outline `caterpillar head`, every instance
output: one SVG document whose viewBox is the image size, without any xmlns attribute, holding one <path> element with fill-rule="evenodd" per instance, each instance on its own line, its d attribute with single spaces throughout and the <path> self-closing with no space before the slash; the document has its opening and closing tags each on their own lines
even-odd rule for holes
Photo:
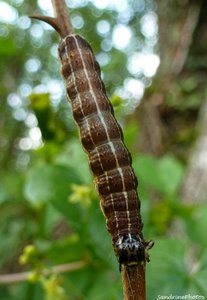
<svg viewBox="0 0 207 300">
<path fill-rule="evenodd" d="M 137 235 L 126 234 L 126 235 L 121 236 L 116 243 L 116 249 L 117 255 L 119 262 L 120 265 L 124 264 L 125 265 L 131 266 L 144 263 L 149 260 L 149 256 L 147 252 L 153 245 L 155 243 L 152 241 L 146 242 L 144 241 Z"/>
</svg>

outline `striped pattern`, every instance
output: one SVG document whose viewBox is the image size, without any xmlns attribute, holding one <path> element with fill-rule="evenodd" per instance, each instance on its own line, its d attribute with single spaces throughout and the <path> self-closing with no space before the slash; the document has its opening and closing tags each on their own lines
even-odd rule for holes
<svg viewBox="0 0 207 300">
<path fill-rule="evenodd" d="M 135 263 L 138 259 L 134 253 L 138 249 L 142 251 L 141 256 L 143 259 L 144 243 L 141 232 L 142 228 L 142 224 L 140 214 L 140 203 L 137 194 L 137 179 L 131 166 L 131 157 L 129 152 L 123 142 L 123 134 L 121 129 L 114 116 L 112 105 L 106 95 L 105 88 L 100 75 L 100 67 L 96 61 L 92 50 L 89 44 L 79 35 L 73 34 L 63 39 L 59 48 L 59 54 L 62 65 L 62 73 L 66 83 L 67 93 L 71 103 L 74 118 L 79 128 L 80 135 L 82 144 L 88 155 L 90 167 L 93 173 L 97 187 L 101 200 L 101 206 L 107 221 L 107 227 L 112 237 L 115 252 L 119 258 L 122 257 L 121 263 Z M 127 248 L 127 254 L 125 253 Z"/>
</svg>

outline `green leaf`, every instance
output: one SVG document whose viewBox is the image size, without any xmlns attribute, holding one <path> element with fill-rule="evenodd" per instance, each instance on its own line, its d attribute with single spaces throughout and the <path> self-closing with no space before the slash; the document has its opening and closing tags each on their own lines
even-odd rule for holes
<svg viewBox="0 0 207 300">
<path fill-rule="evenodd" d="M 93 180 L 92 178 L 92 174 L 91 173 L 88 165 L 87 156 L 83 149 L 79 140 L 80 139 L 71 139 L 66 148 L 58 155 L 56 161 L 61 164 L 63 164 L 75 169 L 81 181 L 85 183 L 89 183 L 91 184 Z"/>
<path fill-rule="evenodd" d="M 69 236 L 63 237 L 52 243 L 47 254 L 47 259 L 49 259 L 57 264 L 65 263 L 66 262 L 77 261 L 82 259 L 86 251 L 86 249 L 84 245 L 78 235 L 74 234 L 72 234 Z"/>
<path fill-rule="evenodd" d="M 132 151 L 136 150 L 135 149 L 134 145 L 135 143 L 135 139 L 133 138 L 137 136 L 139 131 L 138 122 L 135 120 L 130 121 L 132 122 L 127 123 L 127 125 L 128 126 L 124 127 L 124 142 L 126 143 L 127 147 L 133 155 Z"/>
<path fill-rule="evenodd" d="M 118 268 L 118 264 L 114 254 L 111 238 L 108 232 L 107 231 L 105 218 L 102 213 L 98 201 L 97 201 L 92 204 L 92 205 L 89 212 L 88 213 L 88 233 L 87 244 L 98 260 L 98 264 L 102 263 L 103 261 L 105 265 L 112 267 L 116 269 Z"/>
<path fill-rule="evenodd" d="M 12 172 L 1 172 L 0 175 L 1 180 L 0 181 L 0 204 L 1 204 L 7 201 L 17 201 L 19 202 L 22 198 L 22 185 L 23 179 L 20 173 L 14 171 Z"/>
<path fill-rule="evenodd" d="M 142 155 L 138 156 L 134 159 L 133 164 L 135 171 L 138 176 L 138 180 L 141 179 L 146 185 L 150 185 L 158 189 L 161 189 L 162 185 L 162 183 L 159 176 L 157 164 L 157 158 L 156 160 L 153 156 L 147 155 Z"/>
<path fill-rule="evenodd" d="M 80 204 L 72 204 L 67 200 L 71 192 L 71 184 L 80 183 L 80 181 L 74 169 L 69 167 L 50 165 L 42 165 L 32 169 L 26 180 L 24 191 L 26 197 L 30 203 L 36 207 L 40 207 L 45 204 L 49 202 L 53 204 L 67 219 L 70 223 L 73 228 L 78 228 L 82 227 L 81 221 L 83 218 L 83 209 Z"/>
<path fill-rule="evenodd" d="M 161 239 L 156 241 L 155 245 L 150 253 L 151 262 L 147 266 L 148 299 L 157 299 L 158 295 L 181 294 L 186 292 L 186 279 L 187 277 L 185 263 L 185 252 L 187 247 L 183 241 L 176 239 Z"/>
<path fill-rule="evenodd" d="M 113 277 L 114 274 L 100 272 L 94 276 L 94 283 L 89 292 L 87 296 L 87 299 L 94 300 L 104 300 L 108 299 L 113 300 L 121 299 L 122 291 L 121 285 L 119 284 L 118 279 L 116 283 L 114 276 Z M 103 288 L 106 287 L 108 288 Z"/>
<path fill-rule="evenodd" d="M 190 239 L 191 239 L 198 245 L 205 247 L 207 246 L 206 231 L 207 233 L 207 217 L 206 219 L 207 213 L 207 207 L 206 205 L 202 205 L 199 207 L 197 207 L 192 217 L 188 218 L 186 221 L 186 227 L 187 233 Z"/>
<path fill-rule="evenodd" d="M 49 202 L 54 201 L 58 198 L 63 199 L 61 198 L 67 199 L 70 191 L 70 184 L 78 181 L 75 172 L 71 169 L 63 166 L 45 165 L 41 165 L 32 169 L 29 175 L 26 180 L 24 192 L 26 197 L 34 206 Z"/>
<path fill-rule="evenodd" d="M 133 163 L 135 170 L 138 175 L 138 179 L 140 179 L 147 185 L 149 185 L 155 188 L 166 196 L 170 196 L 174 195 L 177 191 L 181 184 L 184 172 L 183 166 L 181 164 L 178 160 L 174 158 L 169 156 L 165 156 L 160 159 L 154 158 L 153 156 L 144 155 L 136 157 Z"/>
<path fill-rule="evenodd" d="M 201 267 L 203 266 L 201 260 L 198 265 L 198 270 L 192 273 L 192 269 L 189 269 L 189 261 L 186 261 L 187 254 L 189 253 L 189 246 L 186 240 L 172 239 L 167 238 L 165 239 L 161 239 L 156 241 L 155 245 L 150 252 L 151 261 L 147 267 L 147 283 L 148 299 L 157 299 L 159 294 L 161 296 L 172 295 L 179 295 L 194 294 L 207 295 L 206 277 L 207 275 L 206 268 Z"/>
<path fill-rule="evenodd" d="M 119 271 L 113 272 L 103 269 L 99 269 L 91 267 L 68 273 L 66 280 L 67 280 L 66 284 L 69 290 L 70 295 L 74 295 L 74 299 L 84 299 L 90 300 L 94 299 L 105 300 L 113 300 L 122 299 L 122 295 L 123 293 L 121 283 Z"/>
<path fill-rule="evenodd" d="M 175 158 L 170 156 L 165 156 L 159 160 L 158 165 L 158 171 L 160 180 L 162 183 L 161 190 L 167 195 L 171 195 L 176 193 L 181 185 L 184 173 L 184 169 L 180 162 Z"/>
<path fill-rule="evenodd" d="M 5 58 L 10 57 L 12 57 L 17 53 L 18 49 L 15 45 L 14 41 L 12 40 L 14 39 L 7 39 L 0 37 L 0 56 Z"/>
<path fill-rule="evenodd" d="M 189 293 L 193 295 L 199 294 L 205 296 L 203 295 L 207 296 L 207 288 L 206 281 L 207 275 L 207 271 L 206 269 L 204 270 L 200 270 L 192 275 L 190 276 L 190 280 L 188 290 L 187 289 L 188 293 Z M 204 297 L 203 299 L 205 299 Z"/>
</svg>

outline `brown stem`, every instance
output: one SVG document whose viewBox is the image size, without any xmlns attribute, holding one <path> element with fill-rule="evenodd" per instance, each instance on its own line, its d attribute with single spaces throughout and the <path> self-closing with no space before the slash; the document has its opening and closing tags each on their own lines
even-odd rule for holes
<svg viewBox="0 0 207 300">
<path fill-rule="evenodd" d="M 122 266 L 122 276 L 124 295 L 124 300 L 144 300 L 146 299 L 145 280 L 145 265 L 143 264 L 138 264 L 140 265 L 130 266 Z"/>
<path fill-rule="evenodd" d="M 57 22 L 58 22 L 61 29 L 61 36 L 64 37 L 71 33 L 73 30 L 70 20 L 68 12 L 68 9 L 64 0 L 52 0 L 53 7 L 55 11 Z"/>
<path fill-rule="evenodd" d="M 43 16 L 36 15 L 32 16 L 31 17 L 45 22 L 51 25 L 60 35 L 63 38 L 72 33 L 73 31 L 73 27 L 72 27 L 68 13 L 68 9 L 64 0 L 52 0 L 53 7 L 55 12 L 55 17 Z"/>
</svg>

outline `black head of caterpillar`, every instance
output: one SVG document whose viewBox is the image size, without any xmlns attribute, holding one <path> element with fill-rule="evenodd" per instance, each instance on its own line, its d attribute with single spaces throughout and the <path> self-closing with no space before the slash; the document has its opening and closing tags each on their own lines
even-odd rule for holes
<svg viewBox="0 0 207 300">
<path fill-rule="evenodd" d="M 137 235 L 126 234 L 126 235 L 121 236 L 118 240 L 116 244 L 117 255 L 119 262 L 120 266 L 120 270 L 122 264 L 124 265 L 131 266 L 139 264 L 145 263 L 145 261 L 149 261 L 149 256 L 147 250 L 149 250 L 154 245 L 154 241 L 145 242 Z"/>
</svg>

